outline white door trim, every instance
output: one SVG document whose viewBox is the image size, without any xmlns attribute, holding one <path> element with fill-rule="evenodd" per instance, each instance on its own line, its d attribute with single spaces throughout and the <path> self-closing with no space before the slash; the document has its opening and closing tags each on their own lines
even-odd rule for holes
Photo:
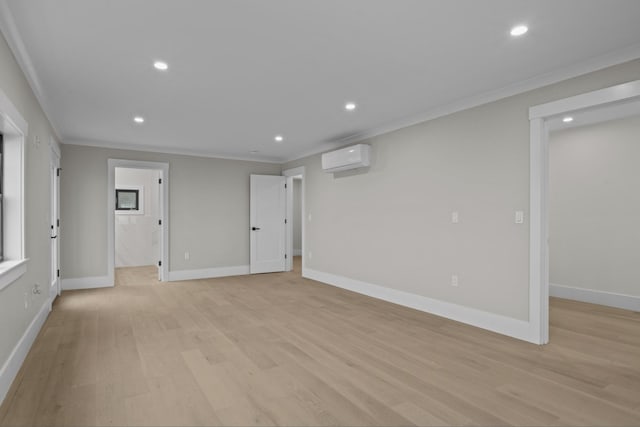
<svg viewBox="0 0 640 427">
<path fill-rule="evenodd" d="M 292 254 L 287 257 L 285 271 L 291 271 L 293 267 L 293 207 L 292 203 L 293 199 L 293 177 L 301 176 L 301 217 L 301 226 L 302 242 L 301 246 L 302 254 L 302 275 L 304 278 L 306 265 L 305 246 L 306 239 L 305 238 L 306 211 L 305 202 L 305 166 L 289 169 L 282 171 L 282 175 L 287 177 L 287 193 L 286 197 L 287 203 L 286 251 L 287 254 Z"/>
<path fill-rule="evenodd" d="M 108 159 L 107 217 L 107 258 L 109 283 L 114 284 L 115 274 L 115 202 L 115 168 L 120 167 L 125 168 L 159 170 L 162 182 L 161 193 L 161 217 L 162 221 L 161 228 L 161 257 L 162 265 L 160 270 L 161 274 L 160 281 L 168 281 L 169 277 L 169 163 L 152 162 L 118 159 Z"/>
<path fill-rule="evenodd" d="M 530 284 L 529 320 L 531 333 L 531 341 L 540 344 L 546 344 L 549 340 L 549 295 L 548 206 L 548 131 L 547 120 L 562 114 L 618 103 L 640 100 L 640 79 L 626 83 L 578 95 L 531 107 L 529 111 L 530 129 Z"/>
</svg>

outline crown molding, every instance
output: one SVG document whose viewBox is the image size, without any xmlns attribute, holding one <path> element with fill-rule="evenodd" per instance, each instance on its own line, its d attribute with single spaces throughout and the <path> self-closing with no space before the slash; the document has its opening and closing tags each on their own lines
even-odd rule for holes
<svg viewBox="0 0 640 427">
<path fill-rule="evenodd" d="M 63 145 L 72 145 L 121 150 L 158 153 L 165 154 L 171 154 L 197 157 L 212 158 L 228 160 L 244 161 L 264 163 L 277 164 L 279 165 L 284 163 L 282 159 L 262 156 L 253 156 L 249 157 L 239 156 L 232 156 L 209 151 L 191 150 L 186 149 L 147 145 L 142 145 L 131 143 L 122 143 L 80 138 L 68 138 L 61 141 Z"/>
<path fill-rule="evenodd" d="M 640 58 L 640 43 L 638 43 L 606 54 L 583 61 L 516 83 L 491 91 L 468 97 L 452 103 L 436 107 L 425 112 L 387 125 L 374 128 L 368 131 L 317 147 L 313 150 L 297 154 L 287 159 L 286 163 L 321 153 L 330 149 L 337 148 L 395 131 L 404 128 L 502 99 L 593 72 Z"/>
<path fill-rule="evenodd" d="M 42 109 L 55 135 L 56 139 L 60 140 L 60 133 L 52 119 L 51 110 L 32 61 L 28 53 L 15 23 L 13 15 L 6 1 L 0 1 L 0 29 L 17 62 Z"/>
</svg>

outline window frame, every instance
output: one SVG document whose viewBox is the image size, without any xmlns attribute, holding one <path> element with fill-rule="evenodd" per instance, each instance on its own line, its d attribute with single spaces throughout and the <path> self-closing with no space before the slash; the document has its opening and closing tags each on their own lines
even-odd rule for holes
<svg viewBox="0 0 640 427">
<path fill-rule="evenodd" d="M 145 201 L 144 186 L 126 185 L 117 185 L 114 192 L 115 202 L 114 207 L 116 215 L 144 215 L 145 209 Z M 117 198 L 118 191 L 122 191 L 129 192 L 133 191 L 137 192 L 137 209 L 118 209 L 118 196 Z"/>
<path fill-rule="evenodd" d="M 115 190 L 116 192 L 116 210 L 121 211 L 138 211 L 140 203 L 139 200 L 139 190 L 131 189 L 125 189 L 119 188 Z M 123 205 L 123 196 L 126 194 L 132 194 L 134 197 L 134 207 L 128 207 Z"/>
<path fill-rule="evenodd" d="M 0 290 L 12 284 L 26 272 L 28 260 L 25 255 L 25 193 L 24 189 L 25 153 L 25 143 L 28 132 L 28 124 L 3 91 L 0 89 L 0 132 L 2 136 L 3 167 L 2 174 L 2 231 L 3 258 L 0 262 Z"/>
</svg>

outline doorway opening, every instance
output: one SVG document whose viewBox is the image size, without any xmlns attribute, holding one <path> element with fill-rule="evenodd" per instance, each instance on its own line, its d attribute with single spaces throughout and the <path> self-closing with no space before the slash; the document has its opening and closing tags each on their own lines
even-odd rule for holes
<svg viewBox="0 0 640 427">
<path fill-rule="evenodd" d="M 115 159 L 109 159 L 108 190 L 107 204 L 108 212 L 108 269 L 111 283 L 115 284 L 115 268 L 137 267 L 147 270 L 135 272 L 140 274 L 157 276 L 159 281 L 168 281 L 168 195 L 169 183 L 168 164 Z"/>
<path fill-rule="evenodd" d="M 115 262 L 115 269 L 121 269 L 131 267 L 136 267 L 139 275 L 144 269 L 144 273 L 153 273 L 155 268 L 159 268 L 158 263 L 161 259 L 160 246 L 161 221 L 160 208 L 160 170 L 152 169 L 140 169 L 116 167 L 115 172 Z M 162 275 L 157 273 L 158 279 Z"/>
<path fill-rule="evenodd" d="M 293 240 L 291 253 L 293 261 L 293 266 L 292 271 L 301 277 L 302 257 L 302 175 L 292 177 L 292 216 L 291 220 L 292 224 L 292 236 Z"/>
<path fill-rule="evenodd" d="M 286 198 L 287 202 L 286 245 L 286 252 L 292 256 L 287 257 L 285 271 L 291 271 L 300 276 L 304 276 L 305 264 L 305 220 L 306 216 L 305 197 L 305 167 L 300 167 L 283 171 L 287 184 L 287 191 Z"/>
<path fill-rule="evenodd" d="M 530 341 L 540 344 L 546 344 L 549 340 L 549 139 L 550 129 L 554 122 L 573 115 L 591 115 L 606 107 L 621 108 L 636 103 L 640 103 L 640 80 L 627 83 L 531 107 L 529 111 L 530 125 L 530 262 L 529 311 Z"/>
<path fill-rule="evenodd" d="M 640 132 L 640 101 L 601 108 L 585 113 L 572 114 L 549 122 L 549 292 L 552 303 L 550 310 L 550 324 L 561 329 L 575 322 L 569 321 L 587 310 L 603 319 L 609 316 L 625 317 L 627 313 L 606 308 L 640 311 L 640 290 L 637 285 L 640 279 L 636 264 L 640 242 L 640 229 L 635 225 L 640 211 L 640 194 L 637 190 L 640 174 L 637 164 L 640 154 L 638 139 Z M 596 304 L 601 307 L 588 306 L 576 302 Z"/>
</svg>

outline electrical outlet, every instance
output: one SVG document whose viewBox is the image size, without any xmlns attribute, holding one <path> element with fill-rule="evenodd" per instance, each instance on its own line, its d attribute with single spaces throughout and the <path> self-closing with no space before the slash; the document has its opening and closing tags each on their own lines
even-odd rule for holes
<svg viewBox="0 0 640 427">
<path fill-rule="evenodd" d="M 458 281 L 458 275 L 455 274 L 451 276 L 451 286 L 457 287 L 459 282 Z"/>
<path fill-rule="evenodd" d="M 190 258 L 190 253 L 187 251 L 185 251 L 184 255 L 184 259 L 187 260 L 191 259 Z"/>
<path fill-rule="evenodd" d="M 459 223 L 459 213 L 457 211 L 453 211 L 455 212 L 452 212 L 451 219 L 452 223 Z"/>
</svg>

